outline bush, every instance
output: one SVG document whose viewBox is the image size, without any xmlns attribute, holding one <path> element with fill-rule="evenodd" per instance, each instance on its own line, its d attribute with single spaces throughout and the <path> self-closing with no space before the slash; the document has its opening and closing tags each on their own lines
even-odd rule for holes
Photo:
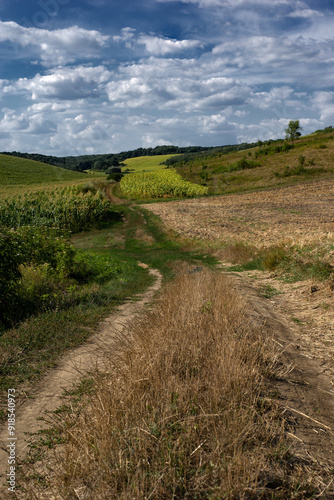
<svg viewBox="0 0 334 500">
<path fill-rule="evenodd" d="M 2 229 L 0 235 L 0 252 L 1 256 L 0 265 L 0 329 L 7 327 L 13 319 L 19 320 L 29 311 L 33 309 L 28 303 L 36 302 L 37 290 L 39 286 L 41 295 L 48 293 L 47 277 L 53 276 L 60 280 L 69 275 L 74 265 L 75 251 L 68 239 L 68 234 L 61 231 L 49 228 L 41 228 L 23 227 L 15 230 Z M 27 285 L 27 267 L 31 267 L 31 284 Z M 25 286 L 20 286 L 20 280 L 25 275 Z M 34 281 L 39 283 L 38 287 L 33 285 Z M 29 301 L 27 298 L 29 294 L 29 286 L 31 287 Z"/>
<path fill-rule="evenodd" d="M 1 257 L 0 262 L 0 328 L 7 324 L 16 308 L 17 302 L 17 283 L 21 276 L 20 267 L 19 267 L 23 260 L 22 242 L 13 233 L 2 230 L 0 234 L 0 253 Z"/>
<path fill-rule="evenodd" d="M 114 173 L 110 173 L 112 174 L 108 175 L 107 180 L 114 180 L 116 182 L 120 182 L 123 177 L 123 174 L 120 172 L 116 172 Z"/>
<path fill-rule="evenodd" d="M 257 162 L 251 160 L 247 160 L 246 157 L 243 157 L 235 163 L 234 163 L 229 166 L 229 170 L 232 171 L 236 171 L 250 169 L 255 168 L 260 166 L 261 165 Z"/>
</svg>

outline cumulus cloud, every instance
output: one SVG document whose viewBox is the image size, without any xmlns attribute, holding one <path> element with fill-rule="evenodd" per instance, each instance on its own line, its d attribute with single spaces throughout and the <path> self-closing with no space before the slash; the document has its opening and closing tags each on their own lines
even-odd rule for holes
<svg viewBox="0 0 334 500">
<path fill-rule="evenodd" d="M 120 12 L 108 36 L 98 31 L 74 26 L 56 30 L 23 27 L 14 22 L 0 22 L 0 42 L 5 50 L 2 57 L 4 79 L 0 81 L 0 97 L 3 109 L 0 115 L 0 149 L 35 150 L 49 154 L 77 154 L 119 151 L 146 145 L 168 144 L 189 145 L 194 144 L 209 145 L 230 144 L 282 137 L 289 119 L 300 119 L 305 133 L 327 125 L 334 119 L 333 66 L 333 40 L 334 18 L 327 9 L 320 12 L 314 2 L 282 0 L 181 0 L 183 7 L 176 2 L 172 28 L 167 32 L 171 6 L 158 5 L 158 10 L 167 15 L 162 24 L 151 23 L 151 18 L 140 17 L 150 3 L 163 3 L 175 0 L 150 0 L 137 11 L 135 1 L 123 19 Z M 186 24 L 177 22 L 178 9 L 188 15 Z M 18 64 L 14 71 L 7 55 L 11 52 Z M 36 61 L 35 74 L 33 65 L 26 75 L 26 63 Z M 149 21 L 152 32 L 142 32 Z M 105 48 L 113 47 L 113 54 L 107 54 Z"/>
<path fill-rule="evenodd" d="M 212 50 L 213 54 L 223 54 L 229 59 L 230 63 L 236 65 L 240 68 L 257 64 L 257 69 L 262 66 L 266 66 L 271 65 L 271 70 L 273 66 L 280 66 L 301 61 L 315 62 L 319 62 L 319 58 L 324 56 L 319 45 L 315 44 L 313 40 L 307 40 L 300 36 L 296 39 L 285 37 L 254 36 L 241 39 L 237 41 L 228 41 L 218 45 Z"/>
<path fill-rule="evenodd" d="M 124 42 L 125 44 L 128 48 L 132 48 L 134 45 L 135 34 L 136 30 L 133 28 L 129 27 L 125 27 L 121 29 L 121 35 L 117 35 L 113 36 L 113 40 L 116 42 Z"/>
<path fill-rule="evenodd" d="M 203 47 L 202 43 L 196 40 L 178 40 L 161 38 L 156 36 L 141 35 L 138 39 L 138 43 L 144 45 L 146 49 L 150 54 L 159 55 L 164 55 L 172 53 L 181 52 L 185 50 L 201 47 Z"/>
<path fill-rule="evenodd" d="M 168 54 L 181 52 L 187 50 L 202 47 L 204 46 L 200 41 L 187 39 L 181 40 L 166 38 L 152 35 L 142 34 L 136 37 L 136 30 L 130 27 L 126 27 L 121 29 L 121 34 L 113 36 L 113 40 L 118 43 L 121 42 L 125 43 L 126 47 L 133 49 L 139 45 L 144 45 L 148 53 L 158 56 L 162 55 L 163 56 Z"/>
<path fill-rule="evenodd" d="M 117 107 L 143 108 L 144 107 L 164 109 L 175 109 L 189 112 L 211 108 L 220 109 L 233 104 L 238 105 L 245 103 L 251 93 L 251 89 L 243 83 L 232 78 L 212 76 L 210 70 L 210 64 L 205 64 L 201 67 L 196 60 L 170 59 L 162 59 L 151 57 L 138 63 L 122 67 L 115 79 L 106 86 L 109 99 Z"/>
<path fill-rule="evenodd" d="M 24 130 L 29 128 L 29 121 L 25 113 L 18 113 L 14 110 L 6 108 L 5 107 L 2 111 L 4 115 L 2 121 L 1 119 L 0 128 L 1 130 L 6 132 L 11 131 L 17 131 Z"/>
<path fill-rule="evenodd" d="M 23 78 L 19 79 L 16 84 L 16 89 L 22 91 L 30 92 L 32 100 L 47 99 L 74 100 L 88 98 L 96 98 L 100 96 L 101 87 L 110 77 L 110 73 L 102 66 L 92 67 L 78 66 L 74 68 L 59 68 L 49 71 L 49 74 L 45 75 L 38 74 L 31 79 Z"/>
<path fill-rule="evenodd" d="M 255 6 L 263 7 L 264 5 L 273 6 L 288 5 L 292 3 L 288 0 L 180 0 L 181 2 L 186 3 L 193 4 L 197 5 L 202 8 L 213 7 L 237 7 L 239 8 L 243 6 L 248 9 Z M 159 3 L 164 3 L 173 1 L 175 0 L 155 0 Z"/>
<path fill-rule="evenodd" d="M 63 65 L 74 61 L 78 58 L 89 58 L 96 57 L 101 49 L 108 43 L 109 36 L 102 35 L 99 31 L 92 30 L 88 30 L 75 26 L 68 28 L 51 31 L 44 29 L 23 27 L 15 22 L 4 22 L 0 21 L 0 42 L 9 42 L 20 45 L 21 47 L 34 49 L 36 53 L 40 58 L 42 63 L 47 66 Z"/>
<path fill-rule="evenodd" d="M 313 105 L 316 110 L 320 113 L 320 119 L 326 121 L 334 119 L 334 91 L 320 91 L 314 93 L 313 100 Z"/>
</svg>

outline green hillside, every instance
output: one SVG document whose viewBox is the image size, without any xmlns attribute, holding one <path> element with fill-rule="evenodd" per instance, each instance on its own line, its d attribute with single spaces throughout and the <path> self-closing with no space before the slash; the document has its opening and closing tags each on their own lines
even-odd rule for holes
<svg viewBox="0 0 334 500">
<path fill-rule="evenodd" d="M 285 185 L 300 184 L 322 179 L 334 179 L 334 130 L 325 129 L 295 140 L 293 144 L 289 141 L 280 140 L 274 141 L 268 141 L 245 151 L 212 154 L 206 152 L 196 155 L 181 155 L 173 166 L 186 180 L 207 186 L 211 194 L 225 194 L 267 188 L 280 187 Z"/>
<path fill-rule="evenodd" d="M 75 180 L 86 180 L 88 175 L 68 170 L 32 160 L 0 154 L 0 186 L 29 185 L 35 185 Z"/>
<path fill-rule="evenodd" d="M 160 164 L 165 161 L 171 157 L 174 157 L 178 155 L 174 155 L 170 154 L 168 155 L 144 156 L 132 158 L 128 159 L 123 162 L 125 166 L 122 169 L 123 173 L 127 169 L 132 170 L 136 172 L 149 171 L 160 170 L 166 168 L 166 166 Z"/>
</svg>

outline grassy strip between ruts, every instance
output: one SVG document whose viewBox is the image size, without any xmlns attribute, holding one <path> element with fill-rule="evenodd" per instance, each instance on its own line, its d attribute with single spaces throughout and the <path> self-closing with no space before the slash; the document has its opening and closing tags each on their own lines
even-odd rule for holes
<svg viewBox="0 0 334 500">
<path fill-rule="evenodd" d="M 18 394 L 27 388 L 27 383 L 33 383 L 48 369 L 56 364 L 59 357 L 65 350 L 79 345 L 89 338 L 96 329 L 100 320 L 109 314 L 113 308 L 127 298 L 141 292 L 153 281 L 146 271 L 137 265 L 138 260 L 161 270 L 165 277 L 170 278 L 173 273 L 170 265 L 172 261 L 187 260 L 195 265 L 202 260 L 213 263 L 215 259 L 209 258 L 205 259 L 195 252 L 183 252 L 178 244 L 169 241 L 157 225 L 157 218 L 141 210 L 117 207 L 118 212 L 125 218 L 125 222 L 119 222 L 103 229 L 86 232 L 73 236 L 72 240 L 79 254 L 77 270 L 79 274 L 81 261 L 85 261 L 85 278 L 89 280 L 80 284 L 80 275 L 75 286 L 71 283 L 60 290 L 57 283 L 48 283 L 56 288 L 43 291 L 43 312 L 30 318 L 4 333 L 0 338 L 0 392 L 5 391 L 10 387 L 15 387 Z M 34 293 L 38 293 L 45 284 L 43 269 L 27 268 L 22 279 L 22 287 L 26 286 L 24 280 L 29 278 L 29 286 L 34 285 Z M 52 304 L 57 291 L 59 304 Z M 92 271 L 92 275 L 87 277 L 87 265 Z M 0 408 L 2 419 L 5 415 L 5 410 Z M 61 301 L 66 301 L 65 308 Z"/>
<path fill-rule="evenodd" d="M 63 442 L 63 447 L 56 449 L 55 463 L 49 454 L 48 460 L 55 464 L 53 484 L 49 484 L 36 463 L 27 467 L 26 495 L 60 493 L 62 498 L 111 499 L 221 499 L 260 498 L 264 499 L 313 498 L 318 492 L 314 486 L 314 478 L 305 464 L 293 457 L 284 438 L 286 427 L 284 416 L 272 399 L 267 398 L 266 379 L 278 374 L 279 367 L 273 362 L 275 351 L 263 330 L 250 319 L 245 303 L 229 279 L 222 274 L 206 270 L 194 273 L 184 266 L 176 280 L 168 284 L 152 309 L 130 327 L 127 338 L 119 338 L 112 353 L 106 355 L 110 365 L 107 374 L 96 373 L 85 387 L 79 388 L 88 398 L 77 398 L 77 405 L 72 404 L 60 415 L 58 429 L 49 434 L 44 444 Z"/>
</svg>

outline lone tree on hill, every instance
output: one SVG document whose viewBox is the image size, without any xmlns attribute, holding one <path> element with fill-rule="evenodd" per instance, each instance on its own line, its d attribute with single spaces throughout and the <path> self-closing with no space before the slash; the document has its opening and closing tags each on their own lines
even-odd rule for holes
<svg viewBox="0 0 334 500">
<path fill-rule="evenodd" d="M 301 132 L 302 128 L 300 125 L 300 124 L 299 120 L 293 121 L 295 120 L 290 120 L 288 126 L 285 130 L 286 136 L 286 140 L 291 139 L 292 145 L 294 141 L 294 140 L 299 137 L 301 136 Z"/>
</svg>

